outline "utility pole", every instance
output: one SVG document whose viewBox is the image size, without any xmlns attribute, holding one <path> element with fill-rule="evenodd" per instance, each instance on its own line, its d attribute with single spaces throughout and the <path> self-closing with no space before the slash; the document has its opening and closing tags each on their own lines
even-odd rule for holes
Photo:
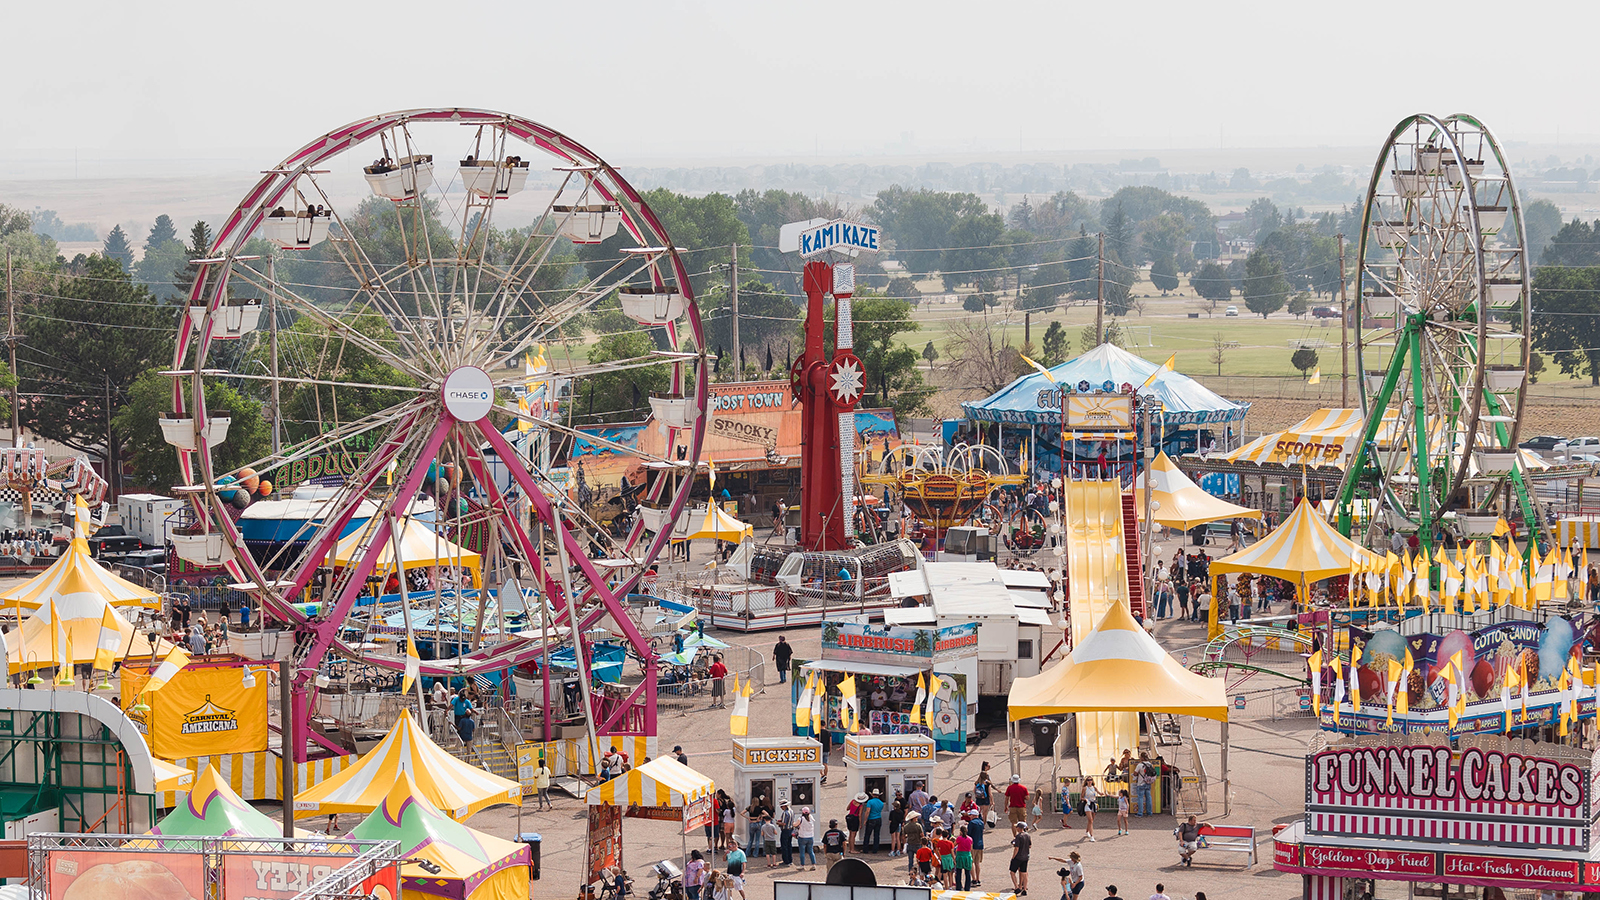
<svg viewBox="0 0 1600 900">
<path fill-rule="evenodd" d="M 1098 346 L 1104 339 L 1103 321 L 1104 307 L 1104 232 L 1097 233 L 1098 240 L 1097 261 L 1097 302 L 1095 322 L 1095 345 Z"/>
<path fill-rule="evenodd" d="M 275 260 L 274 256 L 268 256 L 269 290 L 266 309 L 269 327 L 269 347 L 271 386 L 271 450 L 275 459 L 281 452 L 281 420 L 278 348 L 278 329 L 276 295 Z"/>
<path fill-rule="evenodd" d="M 8 310 L 8 328 L 6 338 L 8 347 L 10 372 L 13 379 L 13 385 L 11 389 L 11 428 L 14 448 L 20 448 L 20 425 L 19 382 L 17 374 L 16 346 L 20 337 L 17 333 L 13 284 L 12 252 L 8 247 L 6 257 L 6 291 Z"/>
<path fill-rule="evenodd" d="M 106 451 L 105 455 L 106 477 L 111 500 L 115 500 L 118 493 L 118 485 L 116 477 L 116 467 L 114 459 L 112 436 L 112 423 L 111 394 L 108 373 L 103 375 L 106 427 Z"/>
<path fill-rule="evenodd" d="M 733 352 L 734 382 L 742 381 L 742 358 L 739 328 L 738 260 L 737 252 L 738 246 L 736 242 L 731 248 L 731 278 L 730 293 L 732 313 L 732 341 L 734 345 Z"/>
<path fill-rule="evenodd" d="M 1339 280 L 1341 332 L 1341 408 L 1349 408 L 1348 391 L 1348 316 L 1346 286 L 1344 236 L 1341 232 L 1337 236 L 1339 263 Z"/>
</svg>

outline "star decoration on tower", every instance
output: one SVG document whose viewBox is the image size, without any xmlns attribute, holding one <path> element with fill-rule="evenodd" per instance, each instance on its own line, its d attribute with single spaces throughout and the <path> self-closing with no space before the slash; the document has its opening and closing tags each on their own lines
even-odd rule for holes
<svg viewBox="0 0 1600 900">
<path fill-rule="evenodd" d="M 850 403 L 857 399 L 862 393 L 864 374 L 857 360 L 852 358 L 836 363 L 831 374 L 834 395 L 842 403 Z"/>
</svg>

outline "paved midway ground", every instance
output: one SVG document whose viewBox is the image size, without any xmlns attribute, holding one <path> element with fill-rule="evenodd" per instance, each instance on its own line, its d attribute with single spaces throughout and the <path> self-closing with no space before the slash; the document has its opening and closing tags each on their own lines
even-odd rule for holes
<svg viewBox="0 0 1600 900">
<path fill-rule="evenodd" d="M 1062 830 L 1059 816 L 1047 815 L 1032 852 L 1030 897 L 1058 897 L 1057 865 L 1046 858 L 1077 850 L 1082 854 L 1087 876 L 1084 898 L 1103 898 L 1105 885 L 1116 884 L 1122 897 L 1148 898 L 1159 881 L 1176 900 L 1204 891 L 1209 898 L 1286 900 L 1301 895 L 1300 876 L 1279 874 L 1271 868 L 1271 825 L 1295 820 L 1303 810 L 1303 754 L 1316 728 L 1311 719 L 1257 719 L 1249 708 L 1231 726 L 1234 814 L 1222 820 L 1220 787 L 1212 791 L 1210 820 L 1254 825 L 1261 835 L 1256 866 L 1245 868 L 1242 854 L 1202 852 L 1191 869 L 1179 868 L 1170 815 L 1133 820 L 1132 834 L 1115 838 L 1115 816 L 1097 816 L 1097 843 L 1083 841 L 1082 817 L 1071 817 L 1072 829 Z M 536 812 L 530 799 L 519 824 L 516 808 L 500 807 L 476 815 L 469 826 L 511 838 L 519 829 L 542 833 L 543 878 L 533 886 L 534 897 L 575 898 L 584 857 L 585 814 L 580 801 L 558 794 L 554 811 Z M 661 718 L 661 754 L 681 743 L 693 766 L 733 793 L 728 711 L 699 708 L 682 716 Z M 937 796 L 955 799 L 970 787 L 983 761 L 989 761 L 1003 783 L 1008 769 L 1003 729 L 997 727 L 965 756 L 941 753 L 932 789 Z M 624 820 L 624 863 L 643 891 L 654 884 L 645 871 L 655 860 L 680 858 L 680 839 L 669 823 Z M 788 735 L 792 717 L 788 686 L 777 684 L 774 672 L 765 691 L 752 697 L 751 737 Z M 753 900 L 772 897 L 772 879 L 822 880 L 823 871 L 796 873 L 793 868 L 766 868 L 766 860 L 757 858 L 748 865 L 747 896 Z M 841 750 L 834 750 L 828 784 L 821 788 L 820 817 L 842 819 L 846 803 Z M 981 889 L 998 890 L 1009 887 L 1006 869 L 1009 852 L 1004 840 L 990 842 Z M 1193 647 L 1203 642 L 1202 626 L 1158 624 L 1157 636 L 1168 647 Z M 814 626 L 783 631 L 801 659 L 816 656 L 821 630 Z M 1048 783 L 1049 760 L 1032 755 L 1031 739 L 1022 749 L 1022 772 L 1025 784 Z M 1219 772 L 1218 724 L 1200 721 L 1197 733 L 1211 773 Z M 883 883 L 904 883 L 905 860 L 882 854 L 868 858 Z M 779 632 L 749 635 L 717 631 L 718 638 L 769 652 Z M 703 832 L 690 836 L 689 848 L 705 849 Z"/>
</svg>

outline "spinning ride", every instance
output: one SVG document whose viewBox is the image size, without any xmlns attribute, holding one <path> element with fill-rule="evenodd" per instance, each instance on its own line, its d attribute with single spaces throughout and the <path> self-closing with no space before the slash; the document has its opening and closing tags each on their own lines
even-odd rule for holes
<svg viewBox="0 0 1600 900">
<path fill-rule="evenodd" d="M 1529 271 L 1521 206 L 1503 151 L 1487 127 L 1473 117 L 1418 114 L 1401 121 L 1386 140 L 1371 176 L 1359 247 L 1355 310 L 1364 424 L 1354 458 L 1345 473 L 1338 496 L 1338 528 L 1350 536 L 1359 499 L 1378 498 L 1380 514 L 1370 522 L 1416 533 L 1429 551 L 1449 518 L 1463 537 L 1486 537 L 1497 519 L 1519 513 L 1526 523 L 1542 523 L 1516 451 L 1530 348 Z M 1548 529 L 1534 525 L 1548 544 Z"/>
<path fill-rule="evenodd" d="M 1010 547 L 1009 524 L 1014 521 L 1019 528 L 1042 525 L 1042 516 L 1037 523 L 1014 515 L 1007 518 L 999 506 L 988 502 L 992 493 L 1001 488 L 1020 486 L 1026 482 L 1026 475 L 1009 473 L 1006 461 L 995 448 L 985 445 L 970 445 L 963 443 L 950 448 L 907 446 L 883 457 L 877 470 L 862 477 L 863 484 L 887 486 L 898 494 L 914 516 L 924 525 L 934 529 L 936 546 L 949 529 L 979 518 L 995 533 L 1006 531 Z M 1031 545 L 1031 536 L 1019 542 Z"/>
<path fill-rule="evenodd" d="M 574 437 L 571 400 L 635 377 L 656 379 L 665 389 L 649 400 L 681 459 L 654 462 L 692 468 L 704 435 L 707 369 L 699 315 L 680 253 L 641 196 L 604 160 L 559 132 L 519 116 L 475 108 L 396 111 L 363 119 L 316 138 L 265 173 L 221 226 L 209 257 L 200 261 L 175 350 L 173 411 L 162 421 L 199 519 L 173 539 L 177 553 L 199 565 L 220 566 L 251 586 L 269 617 L 291 624 L 297 633 L 293 748 L 324 739 L 306 726 L 335 656 L 397 671 L 404 656 L 370 656 L 340 632 L 362 593 L 501 625 L 476 629 L 454 658 L 422 661 L 422 675 L 471 676 L 545 659 L 559 647 L 556 625 L 583 645 L 575 664 L 586 689 L 587 635 L 604 623 L 646 660 L 644 680 L 621 702 L 593 704 L 590 733 L 655 733 L 655 657 L 621 602 L 670 538 L 634 522 L 619 538 L 596 526 L 549 476 L 549 444 Z M 462 546 L 482 556 L 484 588 L 459 586 L 437 559 L 405 572 L 405 555 L 389 547 L 420 520 L 444 546 Z M 263 401 L 273 428 L 274 453 L 246 461 L 225 444 L 233 393 Z M 274 488 L 289 506 L 293 534 L 246 542 L 238 510 Z M 604 320 L 613 333 L 648 331 L 644 350 L 590 363 L 580 336 Z M 656 479 L 650 500 L 675 518 L 686 503 L 692 478 Z M 591 545 L 640 564 L 609 580 L 587 557 Z M 539 599 L 494 596 L 508 578 L 521 579 Z M 505 627 L 505 618 L 526 608 L 542 612 L 520 631 Z M 460 151 L 454 173 L 430 150 Z M 560 695 L 544 698 L 547 724 L 560 706 Z M 294 603 L 322 600 L 315 618 Z"/>
</svg>

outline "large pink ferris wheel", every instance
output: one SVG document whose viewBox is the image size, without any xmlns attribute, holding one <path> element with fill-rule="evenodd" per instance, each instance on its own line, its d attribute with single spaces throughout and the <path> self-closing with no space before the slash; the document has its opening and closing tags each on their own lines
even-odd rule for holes
<svg viewBox="0 0 1600 900">
<path fill-rule="evenodd" d="M 670 537 L 646 531 L 639 515 L 600 526 L 550 469 L 551 451 L 579 437 L 585 398 L 644 390 L 656 419 L 669 429 L 669 458 L 643 460 L 662 476 L 643 486 L 646 501 L 674 522 L 687 501 L 704 432 L 708 371 L 701 322 L 684 263 L 655 214 L 617 171 L 583 146 L 544 125 L 507 113 L 461 108 L 399 111 L 365 118 L 318 137 L 263 174 L 218 230 L 210 257 L 201 261 L 176 343 L 172 410 L 162 422 L 199 518 L 172 542 L 190 562 L 224 567 L 257 595 L 262 611 L 296 630 L 294 733 L 284 741 L 300 755 L 322 736 L 307 726 L 332 660 L 345 659 L 394 670 L 405 664 L 393 650 L 375 653 L 351 629 L 401 617 L 408 637 L 421 610 L 455 630 L 421 674 L 456 677 L 502 672 L 567 651 L 582 676 L 591 634 L 603 629 L 629 643 L 645 674 L 623 702 L 594 700 L 587 713 L 596 733 L 655 733 L 656 655 L 627 613 L 625 600 Z M 272 449 L 259 457 L 228 441 L 230 407 L 255 402 L 266 412 Z M 507 615 L 539 607 L 540 625 L 508 625 Z M 632 451 L 590 431 L 587 444 Z M 626 565 L 595 565 L 595 547 Z"/>
</svg>

